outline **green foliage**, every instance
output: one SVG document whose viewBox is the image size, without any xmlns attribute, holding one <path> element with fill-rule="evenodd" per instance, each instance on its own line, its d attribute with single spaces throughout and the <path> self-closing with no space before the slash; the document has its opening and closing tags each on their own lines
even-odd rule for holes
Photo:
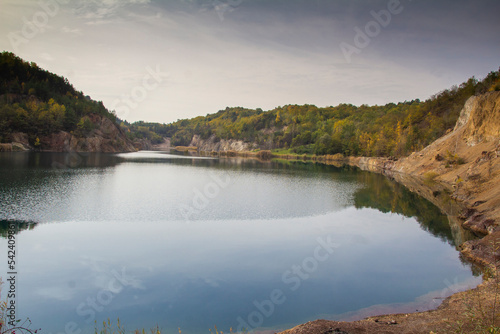
<svg viewBox="0 0 500 334">
<path fill-rule="evenodd" d="M 87 116 L 83 116 L 77 124 L 77 129 L 76 133 L 83 137 L 88 135 L 95 129 L 95 125 Z"/>
<path fill-rule="evenodd" d="M 158 144 L 162 143 L 164 137 L 172 137 L 176 135 L 176 133 L 171 124 L 168 125 L 156 123 L 148 123 L 141 121 L 131 124 L 126 121 L 122 121 L 120 126 L 125 132 L 128 138 L 132 140 L 138 140 L 145 139 L 149 141 L 154 144 Z M 191 140 L 190 137 L 186 144 L 178 145 L 179 146 L 188 146 Z M 178 137 L 181 134 L 177 134 Z"/>
<path fill-rule="evenodd" d="M 4 141 L 8 141 L 10 134 L 14 132 L 25 132 L 32 138 L 61 131 L 72 131 L 77 129 L 79 121 L 85 116 L 91 114 L 97 114 L 115 121 L 117 116 L 107 110 L 102 103 L 91 100 L 81 92 L 76 91 L 66 78 L 61 77 L 39 68 L 36 64 L 24 61 L 12 53 L 2 52 L 0 56 L 0 132 Z"/>
<path fill-rule="evenodd" d="M 466 100 L 472 95 L 500 89 L 499 71 L 490 73 L 482 82 L 472 78 L 458 86 L 445 90 L 425 101 L 415 100 L 376 106 L 341 104 L 335 107 L 319 108 L 313 105 L 288 105 L 267 111 L 239 107 L 227 108 L 216 113 L 166 124 L 139 122 L 131 124 L 125 121 L 120 124 L 131 140 L 148 140 L 155 144 L 161 143 L 164 137 L 170 137 L 173 146 L 188 146 L 195 134 L 202 139 L 212 138 L 216 142 L 222 139 L 233 139 L 256 143 L 262 149 L 289 149 L 296 154 L 338 154 L 360 156 L 404 156 L 424 147 L 444 134 L 447 130 L 452 129 Z M 93 131 L 85 116 L 99 114 L 116 122 L 116 115 L 108 111 L 101 102 L 93 101 L 74 89 L 67 79 L 41 69 L 36 64 L 25 62 L 10 52 L 2 52 L 0 56 L 0 140 L 7 143 L 12 132 L 25 132 L 34 141 L 36 137 L 60 131 L 73 131 L 78 135 L 85 135 Z"/>
<path fill-rule="evenodd" d="M 465 160 L 461 157 L 460 157 L 456 154 L 454 154 L 449 151 L 447 151 L 445 156 L 445 160 L 447 165 L 461 165 L 465 163 Z"/>
<path fill-rule="evenodd" d="M 297 154 L 338 154 L 360 156 L 405 156 L 426 146 L 454 127 L 465 102 L 472 95 L 495 89 L 496 85 L 500 85 L 499 72 L 491 72 L 482 82 L 472 78 L 458 86 L 443 91 L 424 101 L 416 100 L 399 103 L 390 103 L 383 106 L 371 106 L 363 105 L 358 107 L 350 104 L 341 104 L 335 107 L 319 108 L 313 105 L 288 105 L 264 112 L 260 109 L 228 108 L 206 116 L 180 120 L 170 124 L 145 123 L 141 122 L 128 125 L 132 135 L 148 138 L 149 134 L 139 128 L 144 127 L 162 137 L 171 137 L 173 146 L 187 146 L 195 134 L 204 139 L 214 136 L 215 141 L 222 139 L 233 139 L 256 143 L 263 149 L 288 149 Z"/>
</svg>

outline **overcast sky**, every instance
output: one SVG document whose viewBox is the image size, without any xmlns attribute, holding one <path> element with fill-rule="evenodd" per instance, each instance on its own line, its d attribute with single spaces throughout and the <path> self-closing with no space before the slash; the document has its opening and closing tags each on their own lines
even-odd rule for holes
<svg viewBox="0 0 500 334">
<path fill-rule="evenodd" d="M 129 121 L 140 120 L 166 122 L 213 113 L 228 106 L 269 109 L 288 104 L 311 104 L 327 106 L 345 103 L 374 105 L 427 97 L 473 76 L 481 78 L 500 67 L 500 0 L 377 0 L 143 0 L 0 0 L 0 50 L 12 51 L 25 60 L 36 62 L 39 66 L 67 78 L 79 90 L 117 111 L 118 116 Z"/>
</svg>

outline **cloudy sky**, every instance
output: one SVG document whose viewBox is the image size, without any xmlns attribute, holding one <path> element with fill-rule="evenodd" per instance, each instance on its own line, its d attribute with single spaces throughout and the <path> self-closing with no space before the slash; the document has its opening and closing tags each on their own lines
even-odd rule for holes
<svg viewBox="0 0 500 334">
<path fill-rule="evenodd" d="M 116 111 L 119 116 L 130 121 L 140 120 L 166 122 L 213 113 L 228 106 L 269 109 L 285 104 L 311 104 L 327 106 L 345 103 L 374 105 L 427 97 L 473 76 L 480 78 L 500 67 L 500 1 L 494 0 L 226 0 L 0 0 L 0 50 L 9 51 L 50 71 L 68 78 L 75 87 Z"/>
</svg>

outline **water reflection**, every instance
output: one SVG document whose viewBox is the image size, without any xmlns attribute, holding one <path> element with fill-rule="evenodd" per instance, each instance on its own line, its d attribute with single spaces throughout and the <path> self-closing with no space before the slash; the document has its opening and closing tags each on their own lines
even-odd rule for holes
<svg viewBox="0 0 500 334">
<path fill-rule="evenodd" d="M 179 326 L 186 333 L 204 333 L 215 324 L 227 332 L 230 327 L 237 328 L 239 316 L 245 320 L 256 310 L 255 303 L 268 299 L 272 290 L 281 289 L 287 300 L 258 326 L 265 328 L 282 329 L 326 315 L 340 314 L 383 303 L 408 303 L 429 292 L 446 288 L 446 281 L 475 283 L 470 270 L 461 264 L 445 217 L 429 203 L 386 178 L 347 167 L 334 167 L 309 163 L 231 159 L 199 159 L 188 156 L 180 157 L 151 152 L 125 155 L 88 155 L 72 168 L 54 168 L 54 164 L 70 161 L 65 154 L 25 154 L 14 156 L 0 154 L 0 219 L 42 222 L 36 226 L 25 224 L 19 236 L 20 262 L 20 314 L 28 316 L 45 331 L 64 332 L 65 323 L 73 322 L 85 333 L 93 333 L 93 321 L 121 318 L 130 329 L 151 327 L 156 323 L 173 334 Z M 340 247 L 301 277 L 294 267 L 312 265 L 319 238 L 329 238 Z M 122 270 L 131 278 L 113 291 L 110 301 L 92 313 L 87 300 L 99 297 Z M 209 184 L 219 184 L 218 193 L 210 197 L 204 192 Z M 186 219 L 179 208 L 193 206 L 198 210 Z M 200 192 L 209 200 L 204 207 L 196 207 Z M 6 248 L 6 239 L 0 239 L 0 247 Z M 6 265 L 5 261 L 0 263 L 3 274 Z"/>
<path fill-rule="evenodd" d="M 83 168 L 96 167 L 103 168 L 115 166 L 122 161 L 117 155 L 104 153 L 52 153 L 30 152 L 2 152 L 0 155 L 0 168 L 8 169 L 43 168 L 69 169 L 72 168 Z"/>
<path fill-rule="evenodd" d="M 455 221 L 455 217 L 446 215 L 436 206 L 426 199 L 413 192 L 409 191 L 406 187 L 395 181 L 382 175 L 366 172 L 358 172 L 358 178 L 365 186 L 357 191 L 354 196 L 354 204 L 356 208 L 373 208 L 385 213 L 395 213 L 414 218 L 419 224 L 421 229 L 429 233 L 454 247 L 458 250 L 460 245 L 466 241 L 476 238 L 474 234 L 464 228 Z M 482 274 L 480 268 L 467 261 L 460 255 L 460 259 L 463 264 L 470 267 L 472 272 L 477 276 Z"/>
<path fill-rule="evenodd" d="M 144 153 L 123 155 L 89 155 L 79 167 L 63 169 L 53 167 L 51 157 L 56 161 L 65 161 L 65 155 L 35 154 L 33 158 L 26 158 L 24 167 L 12 168 L 12 163 L 6 163 L 0 166 L 0 209 L 6 219 L 35 220 L 41 222 L 70 221 L 102 221 L 119 219 L 126 221 L 181 221 L 240 219 L 272 219 L 314 216 L 339 210 L 350 205 L 352 194 L 358 188 L 353 175 L 336 170 L 332 173 L 325 173 L 323 167 L 301 164 L 294 166 L 271 162 L 265 163 L 249 160 L 220 160 L 173 156 L 160 153 L 145 153 L 150 157 L 145 160 Z M 151 155 L 160 155 L 151 162 Z"/>
<path fill-rule="evenodd" d="M 0 236 L 6 238 L 8 237 L 9 226 L 14 223 L 16 227 L 15 232 L 17 234 L 21 233 L 23 231 L 28 230 L 32 230 L 36 227 L 38 223 L 34 222 L 19 221 L 9 220 L 0 220 Z"/>
<path fill-rule="evenodd" d="M 396 213 L 404 215 L 406 217 L 414 217 L 419 223 L 422 229 L 430 233 L 453 246 L 457 247 L 464 242 L 474 238 L 473 234 L 462 229 L 458 240 L 450 226 L 449 217 L 441 212 L 440 209 L 426 199 L 410 191 L 404 186 L 389 178 L 382 175 L 365 172 L 359 172 L 357 178 L 365 185 L 355 193 L 354 200 L 354 205 L 358 208 L 374 208 L 385 213 Z"/>
</svg>

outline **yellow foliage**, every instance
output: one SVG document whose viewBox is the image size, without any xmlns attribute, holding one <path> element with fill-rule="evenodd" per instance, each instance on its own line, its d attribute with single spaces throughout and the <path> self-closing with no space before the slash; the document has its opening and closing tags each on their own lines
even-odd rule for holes
<svg viewBox="0 0 500 334">
<path fill-rule="evenodd" d="M 37 112 L 40 108 L 41 103 L 34 99 L 29 101 L 26 104 L 30 111 L 35 112 Z"/>
<path fill-rule="evenodd" d="M 24 109 L 20 107 L 16 109 L 16 113 L 20 116 L 25 117 L 27 118 L 28 116 L 28 112 Z"/>
</svg>

